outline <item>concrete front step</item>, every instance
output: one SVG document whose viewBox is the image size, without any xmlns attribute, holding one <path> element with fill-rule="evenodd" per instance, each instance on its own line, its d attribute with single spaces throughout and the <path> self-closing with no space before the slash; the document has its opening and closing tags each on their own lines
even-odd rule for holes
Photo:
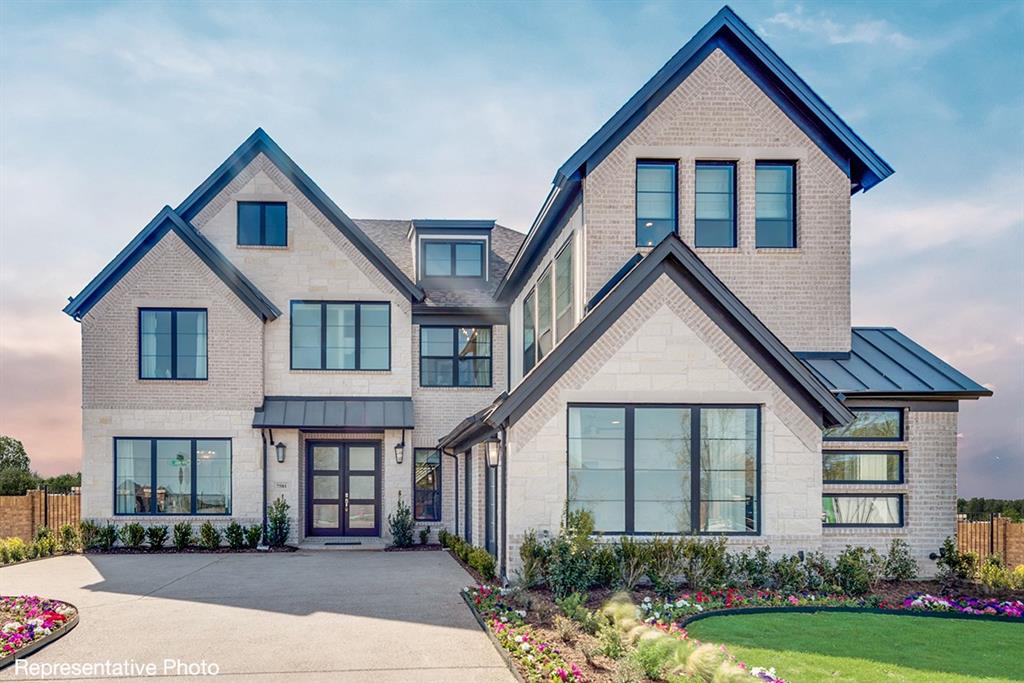
<svg viewBox="0 0 1024 683">
<path fill-rule="evenodd" d="M 387 545 L 384 540 L 378 537 L 326 537 L 322 538 L 307 538 L 298 545 L 299 550 L 325 551 L 344 550 L 383 550 Z"/>
</svg>

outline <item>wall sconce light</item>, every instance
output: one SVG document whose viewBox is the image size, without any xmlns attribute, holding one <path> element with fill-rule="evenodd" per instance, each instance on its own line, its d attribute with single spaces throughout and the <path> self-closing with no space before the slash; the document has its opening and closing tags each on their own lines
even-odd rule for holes
<svg viewBox="0 0 1024 683">
<path fill-rule="evenodd" d="M 276 458 L 278 463 L 284 463 L 285 459 L 286 451 L 286 445 L 282 442 L 278 441 L 275 446 Z"/>
<path fill-rule="evenodd" d="M 405 445 L 404 443 L 405 433 L 403 428 L 402 433 L 402 440 L 394 446 L 394 450 L 396 463 L 400 465 L 403 461 L 404 457 L 404 449 Z"/>
<path fill-rule="evenodd" d="M 498 439 L 488 439 L 485 443 L 487 465 L 492 468 L 496 468 L 499 464 L 500 457 L 501 443 Z"/>
</svg>

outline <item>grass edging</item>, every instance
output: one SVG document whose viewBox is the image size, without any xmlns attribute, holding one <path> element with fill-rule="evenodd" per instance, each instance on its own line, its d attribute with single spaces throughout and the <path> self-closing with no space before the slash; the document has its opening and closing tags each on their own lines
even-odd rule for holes
<svg viewBox="0 0 1024 683">
<path fill-rule="evenodd" d="M 61 638 L 75 628 L 79 624 L 80 613 L 78 607 L 70 603 L 60 601 L 75 608 L 75 614 L 72 620 L 66 621 L 61 629 L 41 639 L 37 640 L 26 646 L 17 650 L 8 658 L 0 659 L 0 671 L 20 659 L 23 659 Z"/>
<path fill-rule="evenodd" d="M 512 657 L 504 647 L 497 639 L 483 620 L 480 614 L 475 608 L 466 592 L 460 591 L 460 595 L 464 601 L 479 626 L 487 636 L 513 676 L 520 683 L 527 683 L 519 671 Z"/>
<path fill-rule="evenodd" d="M 690 615 L 675 623 L 682 628 L 693 622 L 710 617 L 736 615 L 752 615 L 766 613 L 814 613 L 823 612 L 856 613 L 902 616 L 992 621 L 1014 623 L 1021 623 L 1022 619 L 1006 615 L 972 614 L 931 610 L 889 609 L 885 608 L 828 606 L 781 606 L 771 607 L 728 608 L 708 611 Z"/>
</svg>

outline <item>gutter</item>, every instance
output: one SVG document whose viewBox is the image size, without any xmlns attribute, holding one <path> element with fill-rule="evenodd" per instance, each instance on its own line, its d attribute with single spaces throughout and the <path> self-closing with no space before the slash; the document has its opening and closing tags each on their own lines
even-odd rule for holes
<svg viewBox="0 0 1024 683">
<path fill-rule="evenodd" d="M 262 449 L 262 480 L 263 484 L 262 489 L 262 545 L 267 546 L 267 528 L 268 524 L 267 511 L 267 466 L 268 444 L 265 430 L 261 429 Z"/>
</svg>

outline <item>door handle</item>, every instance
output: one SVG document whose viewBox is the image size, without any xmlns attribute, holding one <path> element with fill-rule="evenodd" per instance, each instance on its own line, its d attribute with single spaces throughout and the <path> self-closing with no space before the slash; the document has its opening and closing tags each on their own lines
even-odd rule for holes
<svg viewBox="0 0 1024 683">
<path fill-rule="evenodd" d="M 349 508 L 349 494 L 347 491 L 344 496 L 344 506 L 346 513 L 348 512 Z"/>
</svg>

